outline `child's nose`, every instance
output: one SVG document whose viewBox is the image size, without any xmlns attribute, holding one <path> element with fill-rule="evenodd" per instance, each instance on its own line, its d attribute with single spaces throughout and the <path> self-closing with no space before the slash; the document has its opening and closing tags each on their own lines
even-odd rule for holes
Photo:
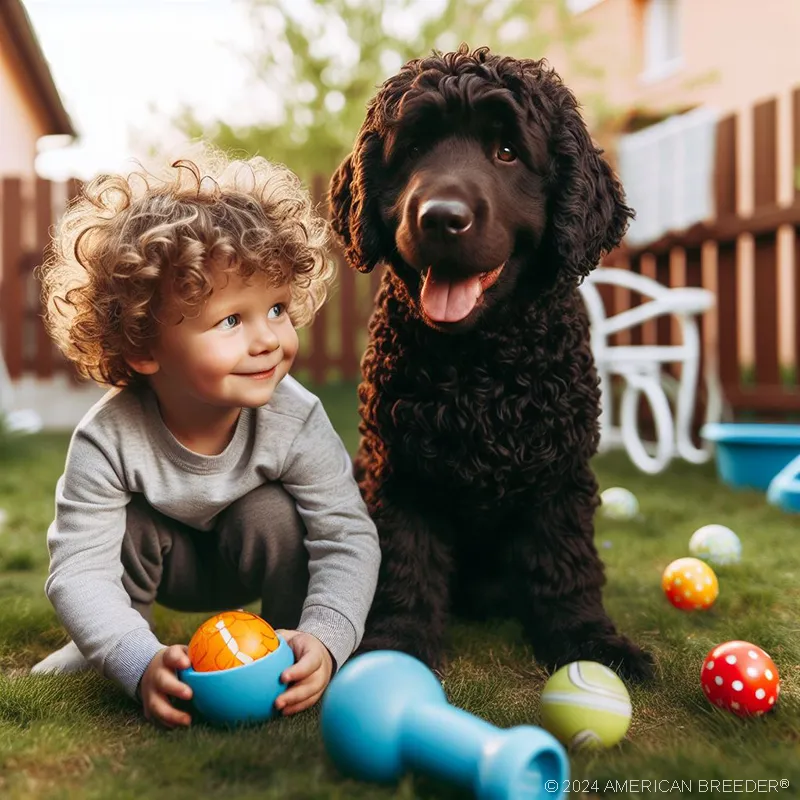
<svg viewBox="0 0 800 800">
<path fill-rule="evenodd" d="M 257 353 L 274 351 L 279 345 L 279 339 L 268 320 L 263 320 L 256 326 L 255 333 L 251 341 L 251 352 Z"/>
</svg>

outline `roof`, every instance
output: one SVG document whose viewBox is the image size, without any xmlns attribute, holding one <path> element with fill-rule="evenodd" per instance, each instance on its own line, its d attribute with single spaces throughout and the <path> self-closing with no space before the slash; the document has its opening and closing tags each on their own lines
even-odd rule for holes
<svg viewBox="0 0 800 800">
<path fill-rule="evenodd" d="M 26 73 L 35 89 L 46 113 L 50 129 L 46 132 L 51 135 L 58 134 L 75 136 L 76 132 L 53 80 L 52 75 L 29 18 L 20 0 L 0 0 L 0 26 L 5 27 L 10 35 L 17 57 L 23 65 Z"/>
</svg>

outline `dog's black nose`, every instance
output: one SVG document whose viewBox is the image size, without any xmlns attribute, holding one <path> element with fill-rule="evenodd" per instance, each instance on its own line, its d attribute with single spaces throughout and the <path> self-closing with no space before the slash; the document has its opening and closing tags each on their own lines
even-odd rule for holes
<svg viewBox="0 0 800 800">
<path fill-rule="evenodd" d="M 462 234 L 470 228 L 474 219 L 473 213 L 467 204 L 459 200 L 447 199 L 434 199 L 425 201 L 419 206 L 418 221 L 419 226 L 422 231 L 445 233 L 453 236 Z"/>
</svg>

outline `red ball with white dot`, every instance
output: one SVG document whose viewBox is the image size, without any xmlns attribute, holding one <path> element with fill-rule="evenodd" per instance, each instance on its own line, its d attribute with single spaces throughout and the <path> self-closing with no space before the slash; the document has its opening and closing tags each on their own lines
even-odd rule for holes
<svg viewBox="0 0 800 800">
<path fill-rule="evenodd" d="M 780 684 L 778 670 L 769 655 L 759 647 L 751 643 L 737 640 L 727 642 L 716 647 L 706 656 L 701 673 L 701 680 L 704 693 L 711 703 L 741 716 L 760 715 L 771 710 L 777 702 L 780 691 Z"/>
</svg>

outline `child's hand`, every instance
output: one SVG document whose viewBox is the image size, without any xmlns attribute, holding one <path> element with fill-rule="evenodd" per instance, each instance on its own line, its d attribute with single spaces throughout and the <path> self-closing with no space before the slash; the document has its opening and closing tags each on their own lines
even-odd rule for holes
<svg viewBox="0 0 800 800">
<path fill-rule="evenodd" d="M 188 648 L 184 645 L 173 645 L 158 652 L 152 659 L 140 681 L 140 694 L 146 718 L 169 728 L 180 726 L 189 726 L 191 722 L 191 715 L 174 707 L 169 698 L 174 697 L 189 701 L 193 693 L 190 687 L 177 679 L 176 670 L 189 668 L 191 664 L 188 655 Z"/>
<path fill-rule="evenodd" d="M 332 657 L 324 644 L 311 634 L 292 630 L 278 630 L 294 652 L 296 663 L 282 673 L 281 680 L 285 683 L 292 683 L 291 687 L 279 696 L 274 706 L 285 715 L 295 714 L 312 706 L 319 700 L 330 680 L 332 672 Z"/>
</svg>

